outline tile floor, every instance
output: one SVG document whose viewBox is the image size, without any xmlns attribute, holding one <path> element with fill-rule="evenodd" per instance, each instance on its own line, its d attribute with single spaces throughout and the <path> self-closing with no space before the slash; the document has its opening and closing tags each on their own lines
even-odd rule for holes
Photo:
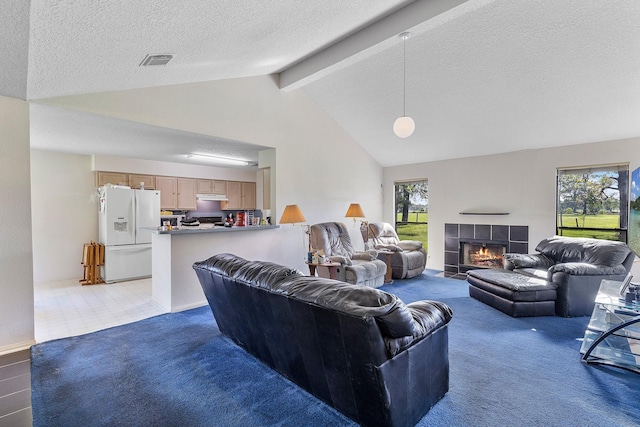
<svg viewBox="0 0 640 427">
<path fill-rule="evenodd" d="M 60 338 L 80 335 L 123 324 L 130 323 L 161 314 L 166 312 L 151 301 L 151 278 L 139 280 L 96 285 L 80 285 L 77 280 L 70 280 L 39 284 L 34 287 L 35 315 L 35 338 L 38 343 Z"/>
</svg>

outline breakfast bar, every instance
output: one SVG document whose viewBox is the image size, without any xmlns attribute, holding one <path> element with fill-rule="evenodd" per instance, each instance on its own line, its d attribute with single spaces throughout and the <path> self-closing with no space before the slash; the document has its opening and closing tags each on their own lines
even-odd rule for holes
<svg viewBox="0 0 640 427">
<path fill-rule="evenodd" d="M 262 225 L 260 226 L 230 227 L 199 227 L 168 230 L 152 229 L 152 301 L 168 312 L 177 312 L 205 305 L 207 302 L 197 278 L 192 269 L 192 264 L 218 253 L 235 253 L 248 259 L 264 259 L 267 243 L 279 225 Z"/>
</svg>

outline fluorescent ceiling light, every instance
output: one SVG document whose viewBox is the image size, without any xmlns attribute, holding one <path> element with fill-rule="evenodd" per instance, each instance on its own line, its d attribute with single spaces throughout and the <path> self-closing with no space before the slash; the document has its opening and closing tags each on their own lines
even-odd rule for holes
<svg viewBox="0 0 640 427">
<path fill-rule="evenodd" d="M 187 157 L 192 158 L 210 161 L 219 163 L 232 164 L 232 165 L 245 166 L 249 165 L 248 161 L 237 159 L 218 156 L 206 154 L 198 153 L 192 153 L 187 155 Z"/>
</svg>

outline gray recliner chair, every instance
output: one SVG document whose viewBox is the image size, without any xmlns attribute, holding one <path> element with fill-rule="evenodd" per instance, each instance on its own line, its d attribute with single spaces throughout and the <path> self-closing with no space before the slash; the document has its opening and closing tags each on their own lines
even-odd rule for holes
<svg viewBox="0 0 640 427">
<path fill-rule="evenodd" d="M 427 257 L 426 251 L 423 247 L 422 242 L 418 241 L 407 240 L 401 241 L 392 225 L 384 222 L 368 223 L 368 235 L 367 232 L 367 227 L 362 227 L 361 232 L 366 247 L 369 240 L 372 240 L 374 249 L 393 252 L 391 257 L 392 279 L 405 279 L 414 277 L 422 273 L 425 269 Z M 379 259 L 384 260 L 385 254 L 378 254 Z"/>
<path fill-rule="evenodd" d="M 330 261 L 339 263 L 343 265 L 345 274 L 344 281 L 348 283 L 362 285 L 376 288 L 383 285 L 386 271 L 386 262 L 377 259 L 377 251 L 356 252 L 353 246 L 348 231 L 343 223 L 335 222 L 329 222 L 311 225 L 310 236 L 311 245 L 314 250 L 322 250 L 324 254 Z"/>
</svg>

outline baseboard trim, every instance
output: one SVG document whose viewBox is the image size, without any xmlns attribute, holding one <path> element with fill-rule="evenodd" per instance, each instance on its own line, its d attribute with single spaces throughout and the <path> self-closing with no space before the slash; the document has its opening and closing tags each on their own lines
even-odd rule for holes
<svg viewBox="0 0 640 427">
<path fill-rule="evenodd" d="M 36 344 L 36 340 L 29 340 L 9 345 L 0 347 L 0 356 L 17 352 L 29 349 Z"/>
<path fill-rule="evenodd" d="M 206 299 L 199 302 L 194 303 L 175 307 L 171 310 L 172 313 L 177 312 L 179 312 L 187 310 L 204 306 L 208 304 L 207 300 Z"/>
</svg>

